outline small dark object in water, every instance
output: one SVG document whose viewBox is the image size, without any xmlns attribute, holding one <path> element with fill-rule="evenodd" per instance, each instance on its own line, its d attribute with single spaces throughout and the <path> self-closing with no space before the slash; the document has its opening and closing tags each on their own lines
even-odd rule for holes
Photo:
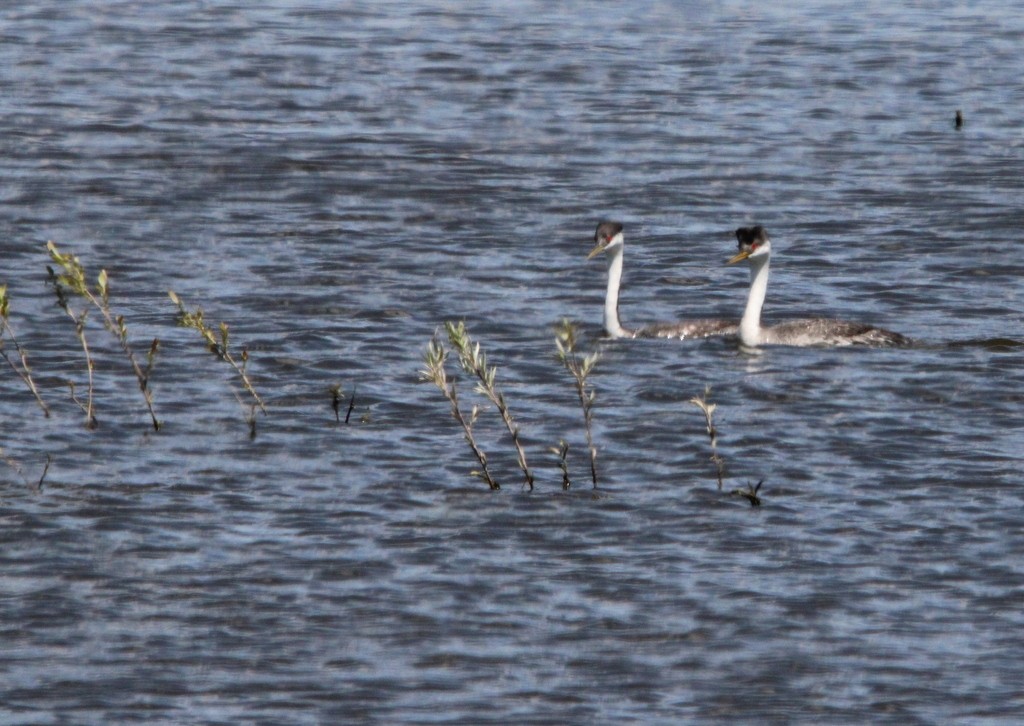
<svg viewBox="0 0 1024 726">
<path fill-rule="evenodd" d="M 963 116 L 962 111 L 958 109 L 955 114 L 955 128 L 959 130 L 963 127 Z"/>
<path fill-rule="evenodd" d="M 349 424 L 350 417 L 355 405 L 356 387 L 357 386 L 353 386 L 353 391 L 346 414 L 344 424 Z"/>
<path fill-rule="evenodd" d="M 732 494 L 746 498 L 753 507 L 761 506 L 762 501 L 758 495 L 758 493 L 764 481 L 762 478 L 755 486 L 748 483 L 746 490 L 740 489 L 733 490 Z"/>
</svg>

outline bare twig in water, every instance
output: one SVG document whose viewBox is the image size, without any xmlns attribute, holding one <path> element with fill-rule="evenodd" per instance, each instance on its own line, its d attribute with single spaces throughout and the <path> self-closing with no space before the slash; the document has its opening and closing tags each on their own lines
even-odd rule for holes
<svg viewBox="0 0 1024 726">
<path fill-rule="evenodd" d="M 253 403 L 250 407 L 247 417 L 247 421 L 250 431 L 250 439 L 255 440 L 257 433 L 257 404 Z"/>
<path fill-rule="evenodd" d="M 9 322 L 9 298 L 6 284 L 0 287 L 0 354 L 25 384 L 34 397 L 46 417 L 50 416 L 49 410 L 39 393 L 32 377 L 26 351 L 19 343 Z M 6 334 L 10 339 L 18 356 L 20 363 L 16 363 L 8 354 L 3 344 L 3 339 Z"/>
<path fill-rule="evenodd" d="M 343 388 L 339 382 L 330 386 L 328 390 L 331 395 L 331 406 L 335 416 L 336 423 L 341 423 L 341 419 L 340 415 L 341 405 L 344 399 Z M 347 426 L 355 406 L 357 386 L 353 386 L 353 390 L 347 406 L 344 422 Z"/>
<path fill-rule="evenodd" d="M 47 454 L 42 473 L 38 480 L 34 485 L 26 476 L 20 464 L 13 458 L 5 454 L 4 450 L 0 447 L 0 458 L 14 471 L 15 471 L 27 486 L 37 492 L 42 490 L 44 480 L 52 462 L 52 456 Z"/>
<path fill-rule="evenodd" d="M 480 344 L 474 342 L 465 327 L 464 322 L 457 323 L 445 322 L 446 331 L 450 342 L 458 355 L 461 367 L 468 373 L 476 377 L 478 382 L 475 390 L 484 396 L 495 405 L 512 439 L 517 455 L 519 465 L 524 475 L 526 484 L 532 492 L 534 483 L 534 477 L 528 465 L 525 452 L 520 440 L 519 428 L 509 410 L 503 395 L 495 383 L 497 368 L 493 366 L 488 367 L 485 355 L 481 351 Z"/>
<path fill-rule="evenodd" d="M 448 378 L 446 364 L 448 352 L 436 338 L 429 342 L 424 358 L 425 367 L 421 372 L 420 380 L 434 384 L 450 403 L 452 416 L 458 421 L 463 430 L 464 437 L 480 465 L 481 469 L 471 473 L 486 481 L 491 490 L 497 490 L 501 487 L 492 476 L 488 468 L 486 455 L 477 443 L 473 434 L 473 428 L 478 416 L 479 408 L 474 405 L 468 418 L 462 412 L 455 383 Z"/>
<path fill-rule="evenodd" d="M 49 469 L 52 462 L 52 458 L 51 455 L 47 454 L 46 461 L 43 470 L 39 479 L 37 483 L 36 490 L 40 491 L 42 490 L 44 481 Z"/>
<path fill-rule="evenodd" d="M 596 395 L 592 386 L 588 387 L 587 379 L 600 357 L 599 353 L 593 353 L 580 360 L 576 352 L 577 340 L 577 331 L 572 322 L 564 318 L 556 328 L 556 342 L 558 359 L 574 378 L 575 386 L 584 416 L 586 441 L 588 446 L 593 487 L 597 488 L 598 480 L 596 468 L 597 449 L 593 442 L 592 433 L 593 409 Z"/>
<path fill-rule="evenodd" d="M 88 285 L 85 269 L 76 255 L 60 253 L 53 241 L 49 241 L 47 247 L 50 257 L 63 270 L 58 274 L 48 267 L 51 280 L 58 291 L 58 300 L 61 305 L 76 322 L 76 329 L 84 329 L 85 311 L 77 317 L 67 306 L 67 290 L 80 296 L 99 311 L 103 319 L 104 327 L 115 336 L 122 350 L 128 359 L 149 412 L 154 430 L 158 431 L 161 425 L 154 410 L 152 391 L 149 385 L 149 376 L 152 370 L 160 342 L 155 338 L 150 347 L 145 370 L 140 366 L 128 339 L 128 329 L 123 315 L 114 316 L 109 304 L 109 281 L 105 268 L 97 276 L 95 291 Z M 92 401 L 91 366 L 90 360 L 90 406 Z M 80 330 L 79 336 L 85 348 L 84 335 Z"/>
<path fill-rule="evenodd" d="M 748 482 L 746 489 L 735 489 L 730 494 L 742 497 L 747 499 L 752 506 L 756 507 L 762 505 L 762 501 L 758 494 L 764 481 L 763 479 L 758 482 L 756 486 L 752 485 Z"/>
<path fill-rule="evenodd" d="M 353 385 L 353 391 L 351 396 L 349 402 L 344 422 L 346 425 L 349 424 L 350 418 L 355 406 L 357 386 Z M 368 411 L 366 416 L 368 417 Z"/>
<path fill-rule="evenodd" d="M 705 417 L 706 429 L 709 438 L 712 451 L 710 460 L 715 463 L 716 467 L 718 486 L 719 491 L 723 489 L 724 467 L 724 458 L 717 453 L 717 439 L 718 433 L 713 421 L 713 414 L 716 408 L 716 404 L 709 403 L 707 399 L 711 391 L 710 386 L 706 386 L 704 393 L 702 397 L 695 397 L 688 401 L 701 409 Z"/>
</svg>

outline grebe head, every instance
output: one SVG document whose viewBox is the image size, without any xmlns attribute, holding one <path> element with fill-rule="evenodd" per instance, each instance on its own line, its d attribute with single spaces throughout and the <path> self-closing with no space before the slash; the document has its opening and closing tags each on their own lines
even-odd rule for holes
<svg viewBox="0 0 1024 726">
<path fill-rule="evenodd" d="M 600 223 L 597 228 L 594 236 L 595 246 L 588 255 L 586 259 L 590 259 L 599 254 L 620 247 L 624 244 L 623 231 L 623 225 L 616 222 L 605 221 Z"/>
<path fill-rule="evenodd" d="M 737 238 L 739 250 L 737 254 L 728 260 L 726 264 L 733 264 L 749 258 L 758 258 L 768 255 L 771 250 L 770 240 L 764 227 L 759 225 L 752 227 L 742 227 L 737 229 L 735 233 Z"/>
</svg>

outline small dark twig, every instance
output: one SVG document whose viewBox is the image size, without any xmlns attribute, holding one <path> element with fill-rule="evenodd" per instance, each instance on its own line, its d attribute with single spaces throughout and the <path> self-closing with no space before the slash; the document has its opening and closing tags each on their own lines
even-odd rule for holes
<svg viewBox="0 0 1024 726">
<path fill-rule="evenodd" d="M 51 455 L 47 454 L 46 459 L 42 473 L 37 483 L 33 485 L 26 476 L 20 464 L 13 458 L 5 454 L 2 448 L 0 450 L 0 458 L 14 471 L 15 471 L 27 486 L 37 492 L 42 490 L 42 486 L 52 461 Z"/>
<path fill-rule="evenodd" d="M 253 403 L 250 408 L 250 411 L 247 420 L 250 431 L 250 440 L 255 440 L 257 433 L 257 404 Z"/>
<path fill-rule="evenodd" d="M 357 386 L 353 385 L 353 391 L 349 403 L 344 422 L 346 425 L 349 424 L 350 417 L 353 411 L 355 406 Z"/>
<path fill-rule="evenodd" d="M 52 462 L 52 458 L 50 454 L 47 454 L 46 461 L 43 470 L 36 486 L 36 491 L 42 491 L 44 481 L 49 469 Z"/>
<path fill-rule="evenodd" d="M 758 494 L 764 481 L 763 479 L 758 482 L 756 486 L 747 483 L 747 489 L 735 489 L 730 494 L 742 497 L 748 500 L 752 507 L 762 506 L 762 501 Z"/>
</svg>

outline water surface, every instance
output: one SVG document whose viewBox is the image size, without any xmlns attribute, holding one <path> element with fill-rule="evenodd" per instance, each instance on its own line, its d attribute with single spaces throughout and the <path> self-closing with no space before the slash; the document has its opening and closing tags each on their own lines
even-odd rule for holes
<svg viewBox="0 0 1024 726">
<path fill-rule="evenodd" d="M 4 723 L 677 723 L 681 721 L 1012 723 L 1024 707 L 1022 652 L 1022 272 L 1014 255 L 1024 186 L 1019 9 L 1009 2 L 977 6 L 816 3 L 799 11 L 747 3 L 512 4 L 360 3 L 33 3 L 0 12 L 0 153 L 0 279 L 11 295 L 11 319 L 53 416 L 45 419 L 11 370 L 0 376 L 4 453 L 23 470 L 1 469 L 0 704 Z M 625 322 L 740 315 L 747 271 L 725 266 L 737 225 L 765 224 L 776 248 L 766 319 L 828 314 L 871 321 L 921 342 L 902 350 L 769 349 L 750 357 L 726 341 L 600 341 L 604 263 L 584 260 L 596 222 L 610 217 L 627 224 Z M 492 410 L 482 414 L 477 433 L 504 488 L 494 494 L 468 473 L 475 465 L 438 391 L 417 381 L 425 343 L 443 321 L 462 319 L 483 344 L 521 429 L 538 485 L 524 492 L 508 439 Z M 163 342 L 151 383 L 163 430 L 154 434 L 128 365 L 94 312 L 86 328 L 96 359 L 97 430 L 86 431 L 65 381 L 84 391 L 84 363 L 72 326 L 45 284 L 47 239 L 110 275 L 113 307 L 126 318 L 136 350 Z M 229 328 L 269 409 L 252 440 L 228 368 L 206 352 L 195 331 L 177 328 L 168 288 Z M 576 394 L 554 358 L 553 325 L 565 316 L 578 322 L 586 346 L 603 354 L 594 376 L 600 488 L 592 491 Z M 687 400 L 710 387 L 728 491 L 718 492 L 702 416 Z M 336 382 L 357 395 L 349 425 L 335 423 L 327 389 Z M 568 440 L 573 488 L 565 493 L 550 446 Z M 762 508 L 726 493 L 762 481 Z M 42 492 L 31 487 L 52 456 Z"/>
</svg>

